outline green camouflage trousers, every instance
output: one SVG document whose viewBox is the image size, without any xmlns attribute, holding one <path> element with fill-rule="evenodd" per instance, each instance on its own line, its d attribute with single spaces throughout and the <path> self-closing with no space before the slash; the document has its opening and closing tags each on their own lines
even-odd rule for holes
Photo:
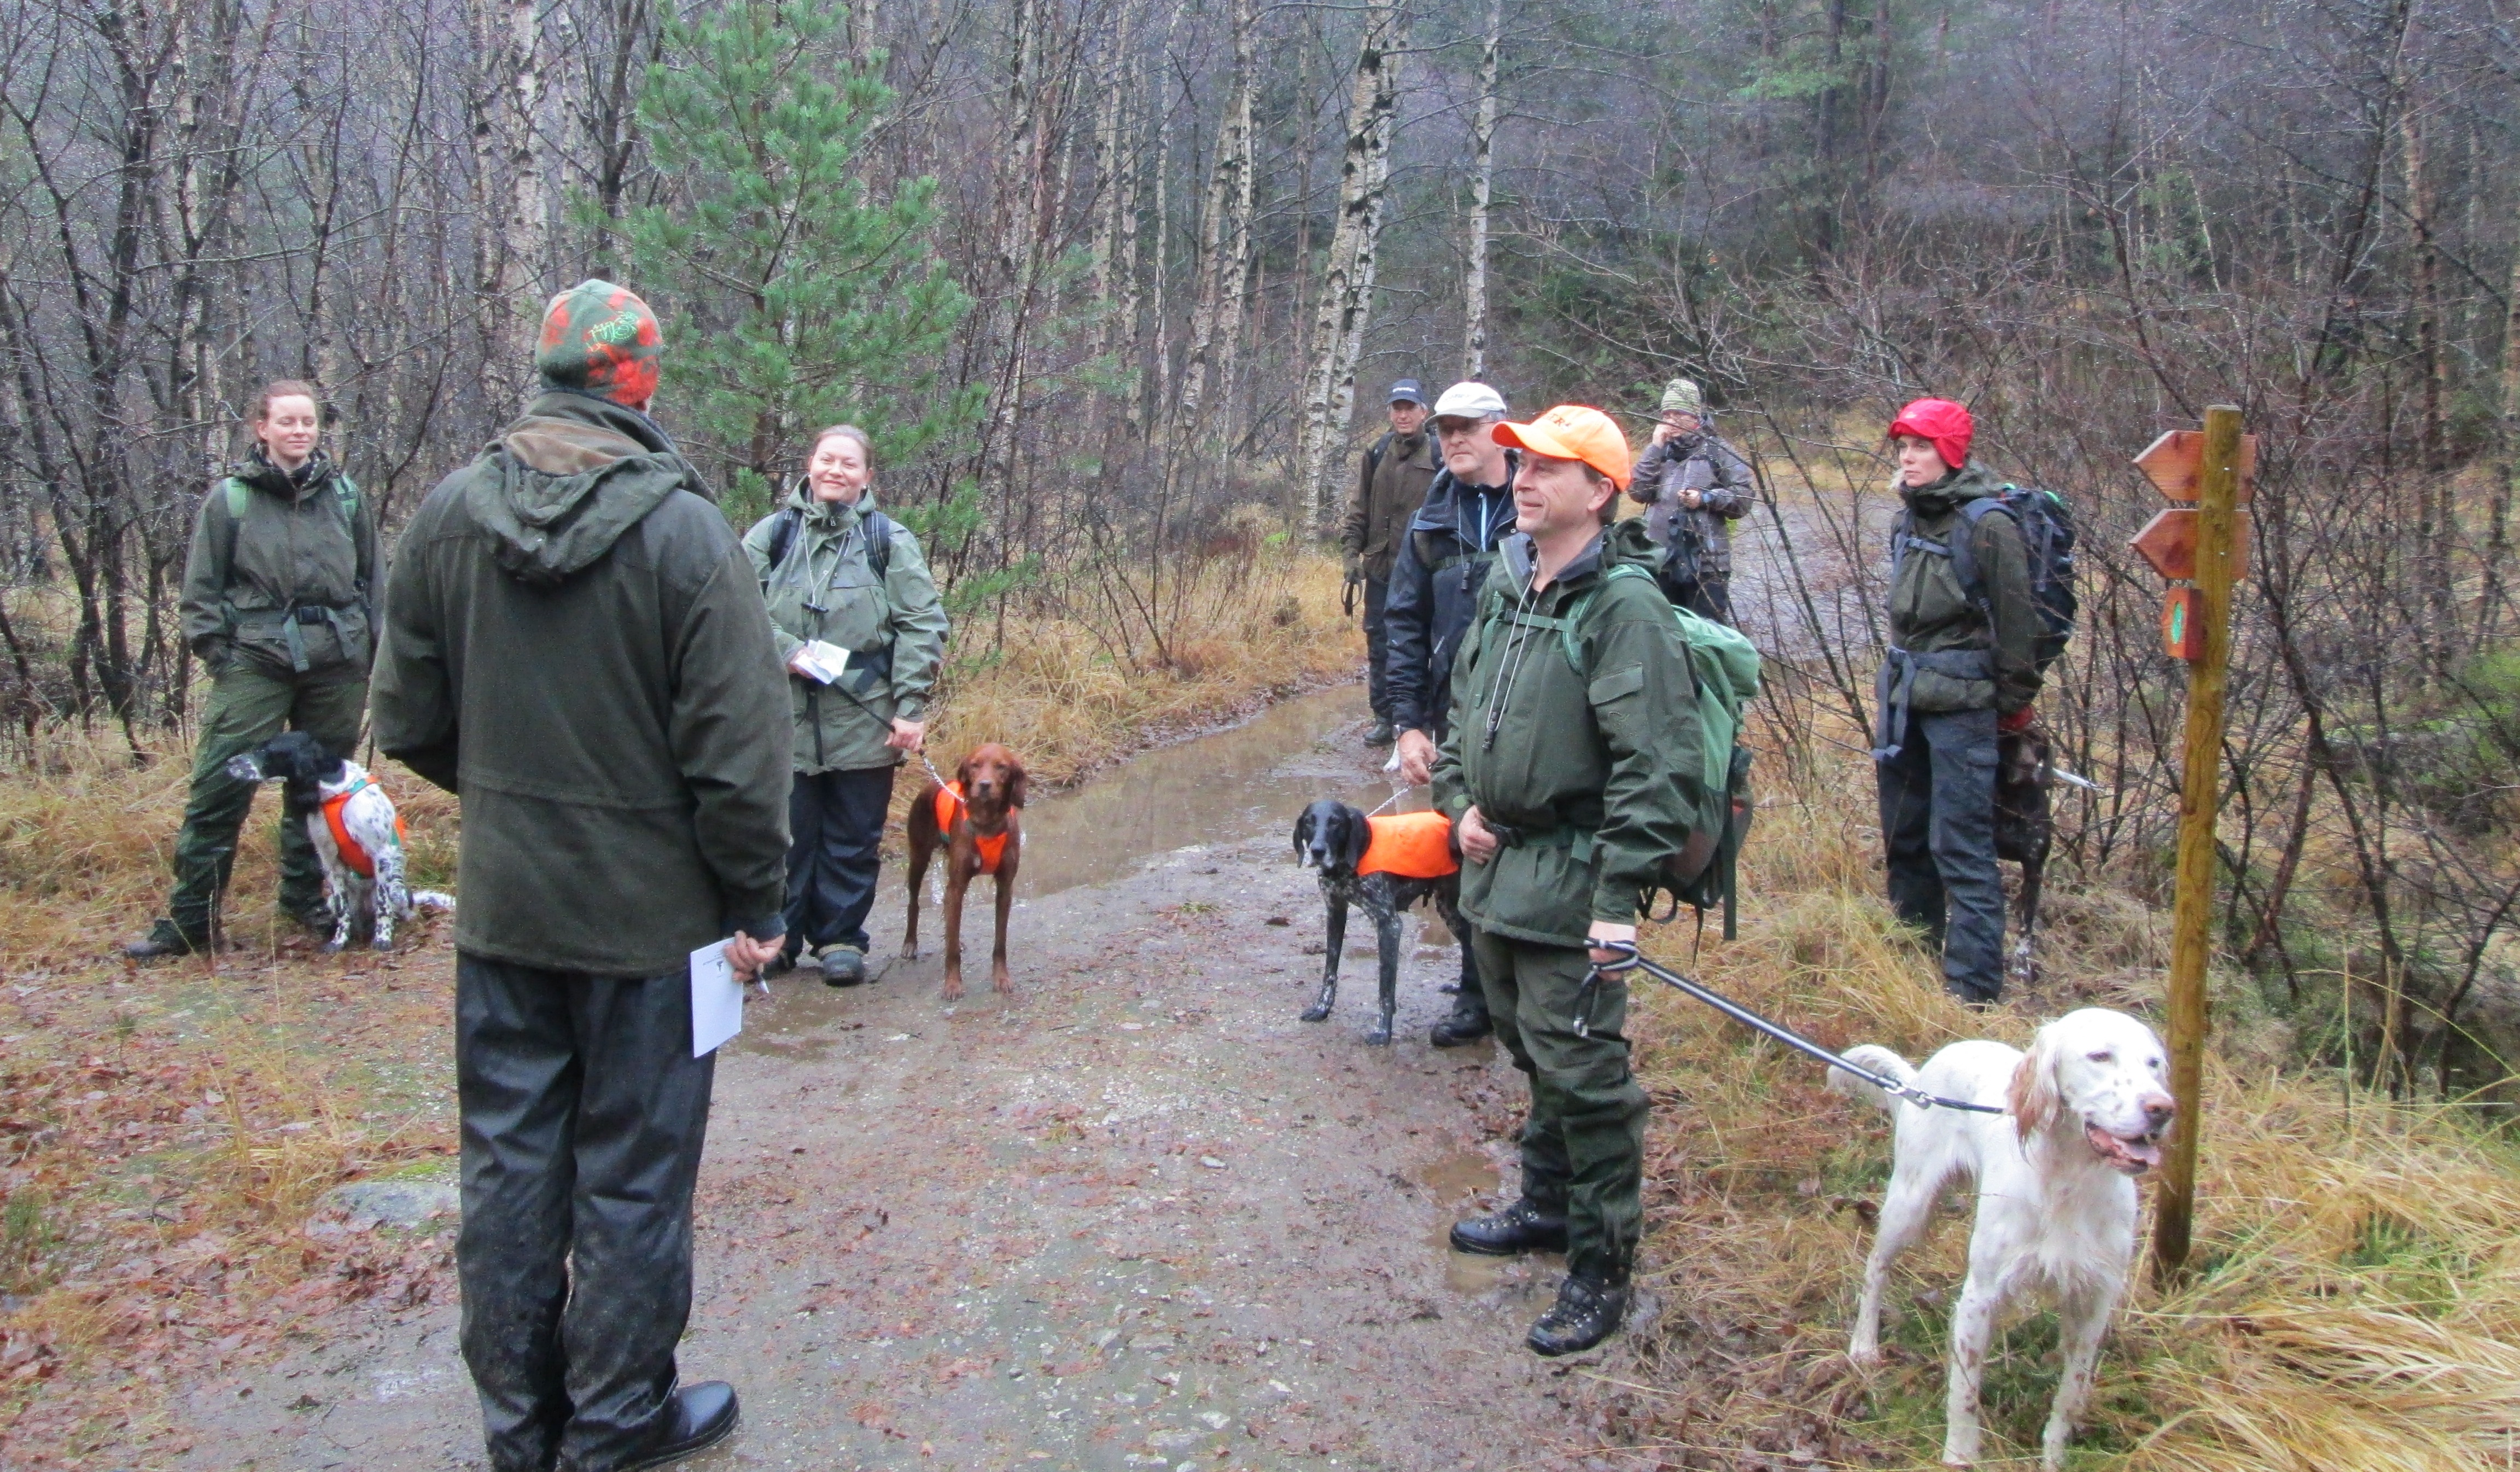
<svg viewBox="0 0 2520 1472">
<path fill-rule="evenodd" d="M 212 911 L 233 870 L 238 839 L 260 784 L 237 780 L 224 770 L 228 760 L 286 729 L 307 730 L 334 752 L 349 757 L 358 741 L 367 694 L 365 675 L 291 676 L 238 657 L 218 675 L 202 713 L 184 822 L 173 854 L 174 883 L 167 919 L 159 921 L 159 939 L 198 944 L 209 937 Z M 303 822 L 284 813 L 280 832 L 281 908 L 293 915 L 315 915 L 322 911 L 324 875 Z"/>
<path fill-rule="evenodd" d="M 1624 1031 L 1629 988 L 1617 977 L 1604 978 L 1588 1001 L 1581 995 L 1590 965 L 1584 949 L 1536 943 L 1473 929 L 1477 970 L 1499 1036 L 1531 1085 L 1531 1106 L 1520 1139 L 1522 1192 L 1538 1209 L 1567 1218 L 1569 1271 L 1598 1280 L 1626 1282 L 1642 1229 L 1642 1177 L 1647 1096 L 1632 1076 Z M 1579 1036 L 1573 1024 L 1580 1006 L 1587 1011 L 1588 1031 Z"/>
</svg>

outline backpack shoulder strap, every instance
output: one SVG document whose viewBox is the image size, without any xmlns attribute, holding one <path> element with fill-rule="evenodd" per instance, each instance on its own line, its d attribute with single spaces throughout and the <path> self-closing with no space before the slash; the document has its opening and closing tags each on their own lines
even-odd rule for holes
<svg viewBox="0 0 2520 1472">
<path fill-rule="evenodd" d="M 896 524 L 879 511 L 870 508 L 861 518 L 861 530 L 866 539 L 868 558 L 871 570 L 880 584 L 888 575 L 888 570 Z"/>
<path fill-rule="evenodd" d="M 251 490 L 239 477 L 229 476 L 223 480 L 221 487 L 224 497 L 229 520 L 226 531 L 226 552 L 232 577 L 234 568 L 239 529 L 249 509 Z"/>
<path fill-rule="evenodd" d="M 800 512 L 792 505 L 779 511 L 773 527 L 767 556 L 770 570 L 775 572 L 785 561 L 795 540 L 802 517 Z"/>
<path fill-rule="evenodd" d="M 1982 497 L 1961 504 L 1958 510 L 1961 524 L 1948 539 L 1948 552 L 1963 592 L 1992 622 L 1990 598 L 1975 557 L 1974 538 L 1979 526 L 1988 515 L 2000 512 L 2019 522 L 2001 497 Z"/>
</svg>

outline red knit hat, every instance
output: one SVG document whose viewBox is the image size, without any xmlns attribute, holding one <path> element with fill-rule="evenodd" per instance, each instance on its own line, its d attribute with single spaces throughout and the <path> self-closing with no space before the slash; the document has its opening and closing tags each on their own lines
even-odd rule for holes
<svg viewBox="0 0 2520 1472">
<path fill-rule="evenodd" d="M 1973 420 L 1967 408 L 1957 401 L 1938 398 L 1918 398 L 1903 408 L 1888 429 L 1888 437 L 1914 437 L 1930 441 L 1948 466 L 1957 470 L 1966 464 L 1973 432 Z"/>
</svg>

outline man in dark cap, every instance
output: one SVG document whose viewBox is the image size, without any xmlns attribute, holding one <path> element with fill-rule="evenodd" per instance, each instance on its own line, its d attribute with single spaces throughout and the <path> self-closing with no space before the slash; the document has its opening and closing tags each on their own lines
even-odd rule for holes
<svg viewBox="0 0 2520 1472">
<path fill-rule="evenodd" d="M 675 1355 L 691 1307 L 693 1196 L 712 1085 L 713 1056 L 694 1056 L 690 953 L 720 942 L 739 976 L 755 973 L 781 946 L 790 754 L 789 697 L 754 572 L 705 483 L 645 412 L 657 386 L 662 335 L 647 303 L 623 288 L 591 279 L 553 299 L 535 355 L 544 390 L 487 451 L 434 488 L 404 530 L 388 585 L 386 630 L 373 694 L 379 744 L 463 803 L 456 1016 L 464 1212 L 457 1256 L 463 1302 L 462 1350 L 476 1386 L 495 1472 L 604 1471 L 659 1465 L 722 1440 L 737 1423 L 736 1394 L 722 1381 L 680 1386 Z"/>
<path fill-rule="evenodd" d="M 1343 523 L 1341 538 L 1347 583 L 1364 583 L 1370 703 L 1376 721 L 1366 738 L 1371 745 L 1389 745 L 1395 736 L 1393 701 L 1386 677 L 1386 603 L 1393 565 L 1410 520 L 1423 502 L 1438 468 L 1434 450 L 1422 430 L 1430 407 L 1417 379 L 1401 379 L 1391 386 L 1388 410 L 1391 429 L 1363 454 L 1358 486 Z"/>
</svg>

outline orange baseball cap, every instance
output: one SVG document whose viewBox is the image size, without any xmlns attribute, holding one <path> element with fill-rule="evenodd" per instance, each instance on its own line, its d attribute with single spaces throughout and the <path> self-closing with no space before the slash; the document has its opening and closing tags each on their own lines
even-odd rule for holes
<svg viewBox="0 0 2520 1472">
<path fill-rule="evenodd" d="M 1492 437 L 1499 443 L 1526 448 L 1539 455 L 1580 461 L 1609 478 L 1623 491 L 1631 480 L 1632 460 L 1626 437 L 1612 418 L 1597 408 L 1580 405 L 1561 405 L 1550 409 L 1530 423 L 1500 423 L 1493 428 Z"/>
</svg>

